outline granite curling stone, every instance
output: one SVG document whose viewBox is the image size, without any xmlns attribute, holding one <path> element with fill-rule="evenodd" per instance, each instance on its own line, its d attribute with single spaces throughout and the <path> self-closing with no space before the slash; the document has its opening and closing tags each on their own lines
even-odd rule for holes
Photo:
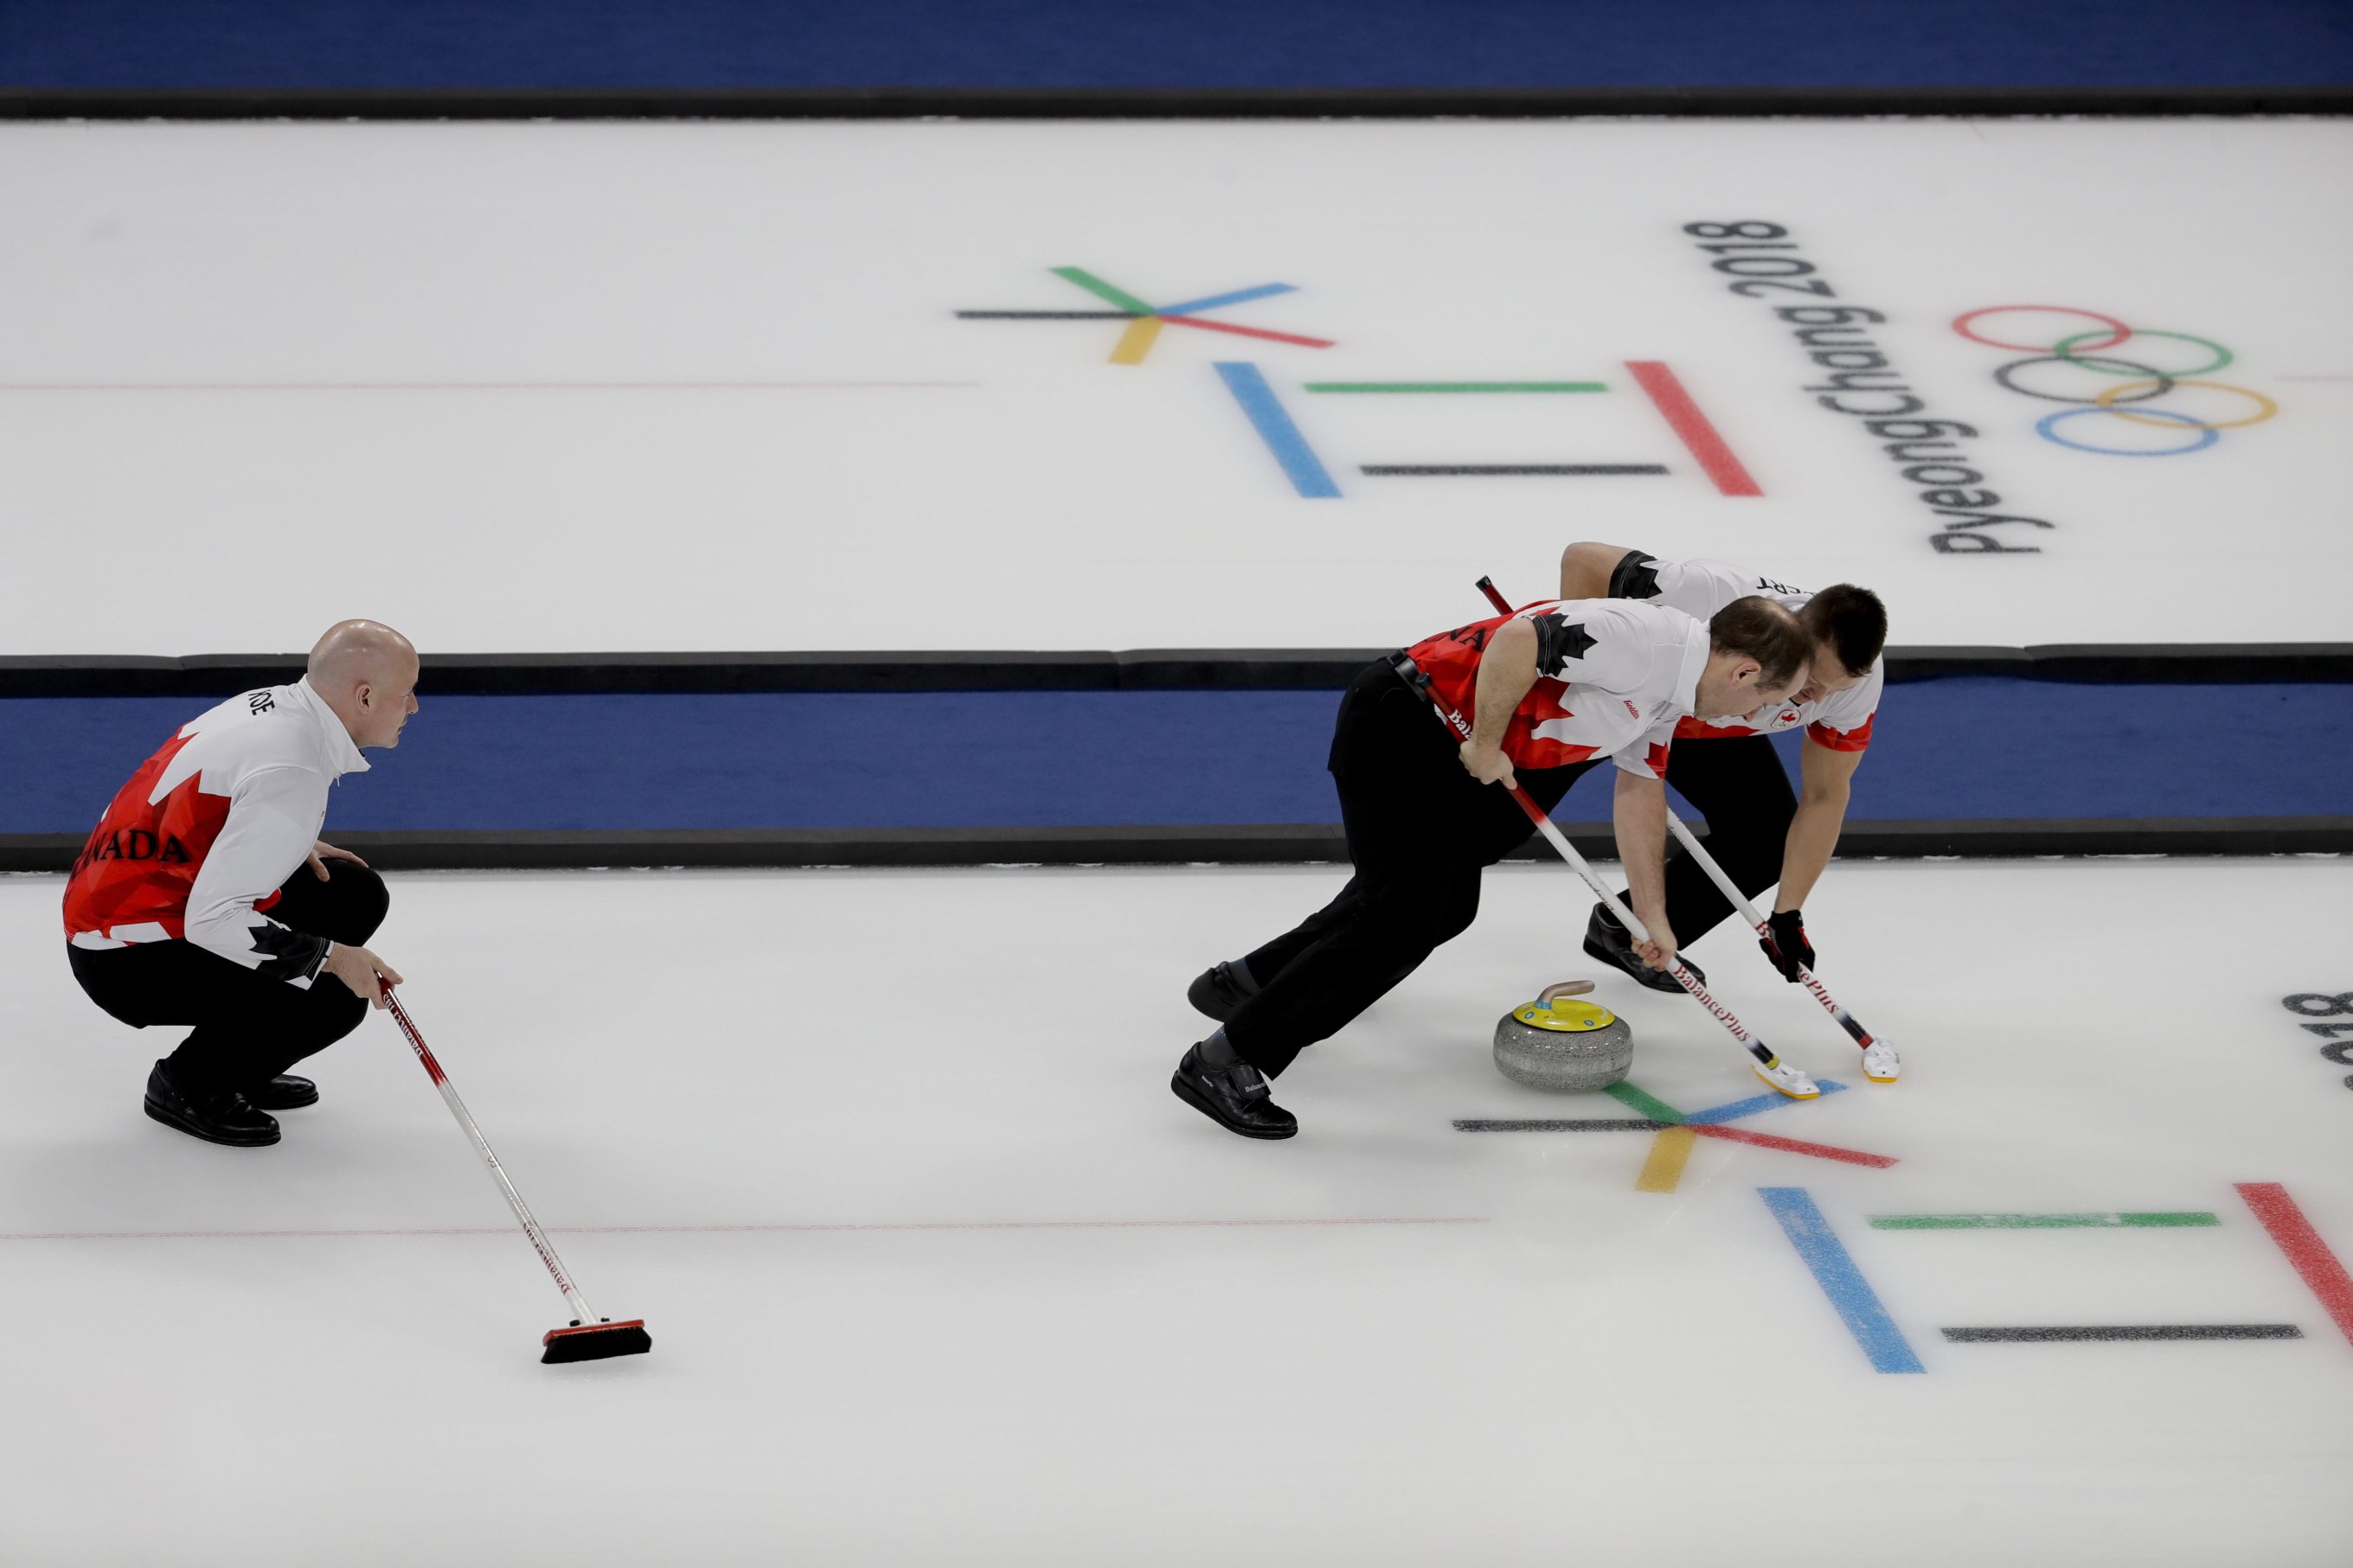
<svg viewBox="0 0 2353 1568">
<path fill-rule="evenodd" d="M 1535 1001 L 1515 1009 L 1499 1021 L 1494 1033 L 1493 1056 L 1498 1071 L 1514 1082 L 1551 1092 L 1597 1091 L 1625 1079 L 1630 1069 L 1633 1052 L 1632 1032 L 1627 1022 L 1602 1005 L 1559 994 L 1566 987 L 1555 986 Z"/>
</svg>

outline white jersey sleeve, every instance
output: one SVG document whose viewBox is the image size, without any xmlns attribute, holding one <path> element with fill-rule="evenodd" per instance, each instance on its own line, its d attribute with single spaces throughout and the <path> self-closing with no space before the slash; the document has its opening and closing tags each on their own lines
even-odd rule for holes
<svg viewBox="0 0 2353 1568">
<path fill-rule="evenodd" d="M 1869 747 L 1875 712 L 1882 697 L 1883 686 L 1883 661 L 1875 661 L 1865 678 L 1844 690 L 1832 693 L 1809 707 L 1811 716 L 1805 731 L 1810 740 L 1832 751 L 1861 752 Z"/>
<path fill-rule="evenodd" d="M 1608 590 L 1612 597 L 1676 608 L 1704 624 L 1734 600 L 1751 595 L 1771 599 L 1796 613 L 1812 601 L 1813 592 L 1768 578 L 1731 563 L 1706 559 L 1670 562 L 1630 549 L 1612 569 Z M 1862 752 L 1870 744 L 1873 717 L 1883 693 L 1883 658 L 1856 685 L 1811 702 L 1773 704 L 1741 717 L 1687 720 L 1678 732 L 1687 739 L 1771 733 L 1803 726 L 1810 739 L 1833 751 Z"/>
<path fill-rule="evenodd" d="M 190 890 L 185 918 L 185 939 L 239 965 L 307 989 L 319 972 L 331 944 L 325 938 L 297 931 L 257 910 L 255 905 L 270 898 L 310 855 L 327 805 L 328 781 L 320 772 L 287 765 L 255 768 L 237 781 L 224 824 L 201 865 Z"/>
<path fill-rule="evenodd" d="M 1704 624 L 1727 605 L 1744 596 L 1763 595 L 1785 603 L 1795 594 L 1802 604 L 1805 596 L 1778 584 L 1768 583 L 1729 563 L 1711 560 L 1662 561 L 1637 551 L 1629 552 L 1612 572 L 1609 587 L 1610 596 L 1660 605 L 1680 611 Z"/>
</svg>

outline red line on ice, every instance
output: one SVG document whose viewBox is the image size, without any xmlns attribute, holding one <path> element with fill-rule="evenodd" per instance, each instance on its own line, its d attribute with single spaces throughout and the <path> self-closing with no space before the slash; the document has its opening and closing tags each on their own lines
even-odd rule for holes
<svg viewBox="0 0 2353 1568">
<path fill-rule="evenodd" d="M 1762 490 L 1669 367 L 1659 362 L 1627 362 L 1627 368 L 1719 490 L 1728 496 L 1762 496 Z"/>
<path fill-rule="evenodd" d="M 972 388 L 985 384 L 976 382 L 776 381 L 742 382 L 512 382 L 121 384 L 0 383 L 0 393 L 449 392 L 592 391 L 596 392 L 741 391 Z"/>
<path fill-rule="evenodd" d="M 1697 1125 L 1688 1124 L 1698 1135 L 1723 1139 L 1875 1168 L 1887 1168 L 1897 1163 L 1896 1158 L 1714 1124 Z"/>
<path fill-rule="evenodd" d="M 1237 325 L 1199 318 L 1179 315 L 1160 317 L 1163 322 L 1320 348 L 1335 347 L 1335 341 Z"/>
<path fill-rule="evenodd" d="M 1141 1228 L 1250 1228 L 1460 1226 L 1489 1223 L 1485 1216 L 1379 1216 L 1374 1217 L 1060 1220 L 605 1226 L 546 1226 L 552 1235 L 799 1234 L 847 1232 L 923 1232 Z M 227 1239 L 512 1236 L 514 1226 L 494 1226 L 222 1230 L 76 1231 L 0 1234 L 0 1242 L 68 1240 Z"/>
<path fill-rule="evenodd" d="M 2280 1183 L 2246 1183 L 2235 1184 L 2238 1192 L 2323 1305 L 2348 1342 L 2353 1342 L 2353 1279 Z"/>
</svg>

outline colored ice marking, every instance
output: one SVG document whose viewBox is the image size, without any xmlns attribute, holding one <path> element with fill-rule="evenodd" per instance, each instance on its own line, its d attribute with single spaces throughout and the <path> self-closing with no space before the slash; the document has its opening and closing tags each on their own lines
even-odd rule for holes
<svg viewBox="0 0 2353 1568">
<path fill-rule="evenodd" d="M 1301 496 L 1311 499 L 1337 499 L 1340 490 L 1256 365 L 1246 362 L 1219 362 L 1216 369 Z"/>
<path fill-rule="evenodd" d="M 1051 272 L 1116 308 L 1117 313 L 1132 319 L 1111 356 L 1111 363 L 1133 366 L 1144 363 L 1163 325 L 1170 324 L 1319 348 L 1335 346 L 1330 340 L 1204 319 L 1198 312 L 1297 290 L 1296 286 L 1282 283 L 1255 286 L 1157 308 L 1081 267 L 1057 267 Z M 1002 315 L 1079 316 L 1080 312 L 958 312 L 965 316 Z"/>
<path fill-rule="evenodd" d="M 2235 1188 L 2348 1341 L 2353 1343 L 2353 1279 L 2282 1184 L 2274 1183 L 2238 1183 Z"/>
<path fill-rule="evenodd" d="M 1639 385 L 1723 495 L 1746 497 L 1762 496 L 1762 490 L 1673 372 L 1661 362 L 1627 362 L 1627 367 Z"/>
<path fill-rule="evenodd" d="M 1759 1187 L 1767 1205 L 1878 1373 L 1925 1373 L 1925 1367 L 1806 1189 L 1797 1187 Z"/>
<path fill-rule="evenodd" d="M 1155 315 L 1151 306 L 1082 268 L 1072 267 L 1060 267 L 1052 269 L 1055 274 L 1125 311 L 1137 315 Z"/>
<path fill-rule="evenodd" d="M 1869 1225 L 1875 1229 L 1909 1230 L 2197 1227 L 2218 1226 L 2220 1217 L 2210 1212 L 2175 1211 L 2052 1213 L 2048 1214 L 2011 1213 L 1881 1215 L 1869 1216 Z"/>
<path fill-rule="evenodd" d="M 1630 1082 L 1622 1081 L 1606 1086 L 1604 1092 L 1646 1117 L 1672 1124 L 1682 1124 L 1688 1120 L 1683 1113 Z"/>
<path fill-rule="evenodd" d="M 1186 315 L 1296 290 L 1294 285 L 1273 283 L 1160 307 L 1155 313 L 1164 316 Z"/>
<path fill-rule="evenodd" d="M 1305 391 L 1320 394 L 1525 394 L 1601 393 L 1607 390 L 1605 384 L 1595 382 L 1313 382 L 1305 384 Z"/>
<path fill-rule="evenodd" d="M 1708 1126 L 1734 1121 L 1763 1110 L 1796 1103 L 1788 1097 L 1775 1091 L 1748 1098 L 1683 1116 L 1682 1121 L 1693 1126 Z M 1818 1080 L 1822 1098 L 1843 1090 L 1848 1087 L 1834 1080 L 1825 1079 Z"/>
<path fill-rule="evenodd" d="M 1603 1091 L 1662 1126 L 1637 1179 L 1637 1191 L 1662 1193 L 1676 1191 L 1697 1137 L 1707 1137 L 1874 1168 L 1886 1168 L 1897 1163 L 1894 1158 L 1820 1143 L 1751 1131 L 1725 1125 L 1734 1120 L 1798 1102 L 1777 1093 L 1749 1097 L 1687 1115 L 1629 1082 L 1620 1081 Z M 1844 1090 L 1848 1086 L 1830 1079 L 1819 1080 L 1823 1096 Z"/>
</svg>

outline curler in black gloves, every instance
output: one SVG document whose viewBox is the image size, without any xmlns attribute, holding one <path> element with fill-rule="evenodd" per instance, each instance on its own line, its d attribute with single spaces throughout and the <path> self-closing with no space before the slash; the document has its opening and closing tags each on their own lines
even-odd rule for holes
<svg viewBox="0 0 2353 1568">
<path fill-rule="evenodd" d="M 1767 922 L 1770 934 L 1759 941 L 1760 949 L 1788 983 L 1800 984 L 1800 967 L 1810 970 L 1813 966 L 1816 955 L 1805 934 L 1801 910 L 1775 912 Z"/>
</svg>

